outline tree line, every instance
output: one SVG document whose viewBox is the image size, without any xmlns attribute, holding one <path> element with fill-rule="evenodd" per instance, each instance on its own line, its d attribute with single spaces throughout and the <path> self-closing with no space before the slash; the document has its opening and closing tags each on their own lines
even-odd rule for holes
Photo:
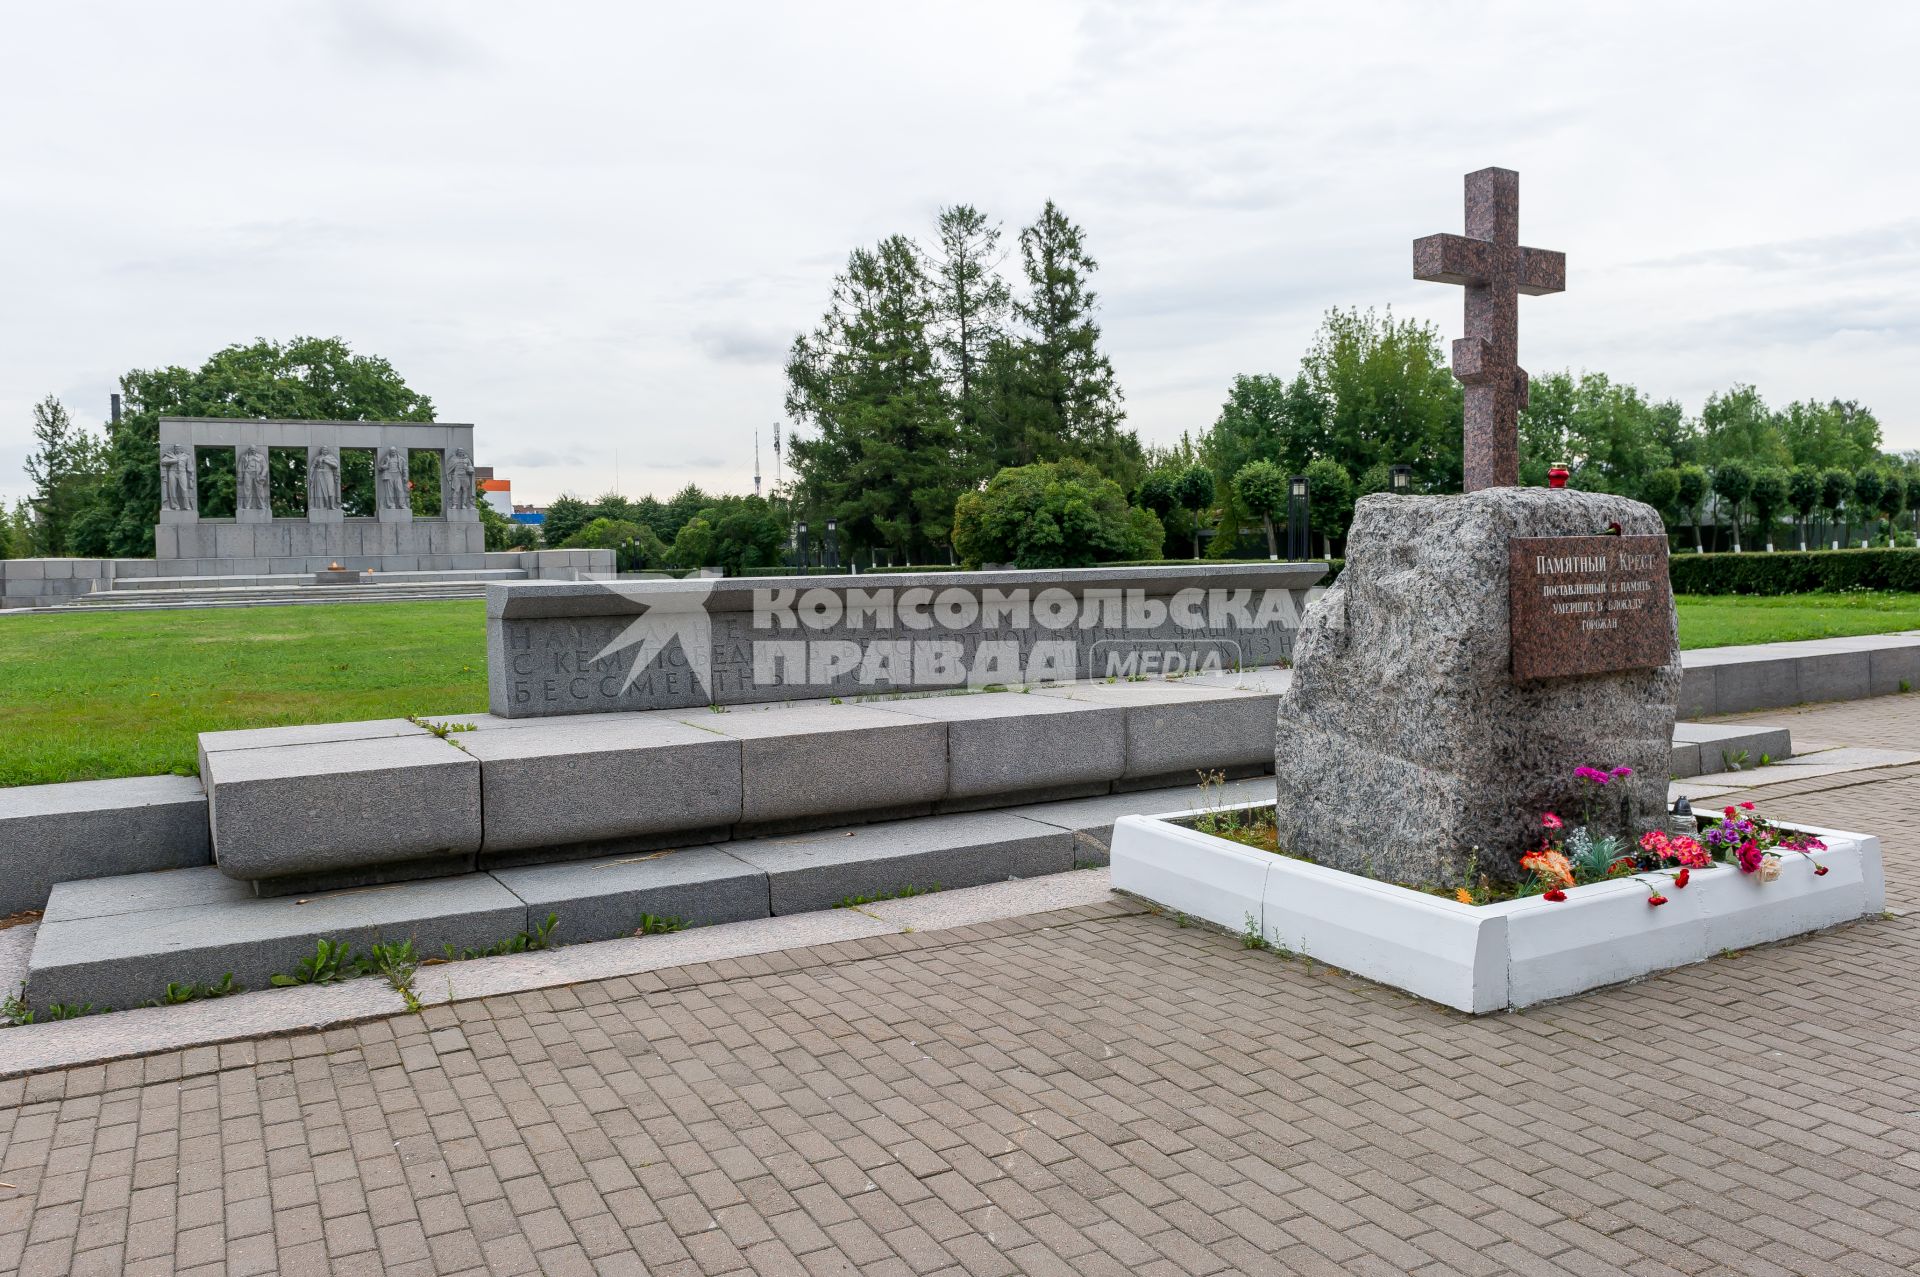
<svg viewBox="0 0 1920 1277">
<path fill-rule="evenodd" d="M 1050 200 L 1008 247 L 1000 224 L 970 204 L 941 209 L 930 246 L 900 233 L 852 251 L 833 283 L 827 308 L 816 327 L 794 339 L 787 363 L 786 412 L 809 431 L 792 439 L 794 509 L 817 526 L 832 517 L 849 549 L 881 550 L 906 563 L 946 560 L 962 528 L 961 500 L 1004 469 L 1072 462 L 1131 491 L 1145 467 L 1138 436 L 1123 427 L 1122 393 L 1101 343 L 1091 279 L 1098 267 L 1081 228 Z"/>
<path fill-rule="evenodd" d="M 540 534 L 480 505 L 489 548 L 543 544 L 613 548 L 623 569 L 721 565 L 735 572 L 794 561 L 796 522 L 809 522 L 815 562 L 829 518 L 837 522 L 841 561 L 1007 563 L 1043 568 L 1177 556 L 1246 557 L 1277 553 L 1291 475 L 1308 477 L 1315 550 L 1339 553 L 1357 498 L 1388 489 L 1393 467 L 1408 466 L 1416 492 L 1460 490 L 1462 397 L 1436 326 L 1359 308 L 1329 310 L 1293 372 L 1236 375 L 1213 422 L 1167 446 L 1144 446 L 1126 425 L 1121 387 L 1102 346 L 1085 232 L 1050 201 L 1006 248 L 1000 225 L 967 204 L 940 209 L 931 246 L 899 234 L 850 253 L 818 325 L 794 339 L 786 363 L 788 412 L 807 429 L 790 444 L 796 479 L 770 498 L 709 494 L 690 484 L 669 498 L 558 497 Z M 1884 453 L 1878 418 L 1854 400 L 1798 401 L 1775 409 L 1745 383 L 1708 397 L 1697 416 L 1602 373 L 1561 371 L 1535 377 L 1519 420 L 1520 482 L 1537 486 L 1563 464 L 1571 486 L 1635 497 L 1660 510 L 1681 543 L 1706 548 L 1912 542 L 1920 510 L 1920 453 Z M 163 415 L 432 421 L 434 407 L 382 357 L 356 354 L 336 337 L 234 344 L 194 369 L 133 370 L 120 379 L 125 413 L 99 434 L 77 427 L 53 396 L 34 407 L 31 498 L 0 514 L 0 555 L 149 557 L 158 509 L 158 419 Z M 199 460 L 202 506 L 213 514 L 232 493 L 231 459 L 211 450 Z M 430 501 L 439 476 L 421 471 L 415 493 Z M 274 467 L 299 464 L 274 452 Z"/>
</svg>

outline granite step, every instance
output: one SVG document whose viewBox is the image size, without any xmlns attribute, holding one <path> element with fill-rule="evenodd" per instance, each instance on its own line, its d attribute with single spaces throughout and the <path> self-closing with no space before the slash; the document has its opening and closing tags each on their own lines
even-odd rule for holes
<svg viewBox="0 0 1920 1277">
<path fill-rule="evenodd" d="M 212 866 L 61 883 L 54 888 L 29 961 L 27 995 L 34 1007 L 60 1003 L 125 1008 L 158 999 L 169 984 L 214 984 L 230 972 L 246 988 L 266 988 L 274 974 L 292 972 L 323 937 L 355 945 L 410 940 L 421 957 L 437 957 L 445 944 L 481 950 L 556 917 L 555 942 L 574 943 L 633 935 L 648 914 L 673 925 L 698 926 L 820 909 L 1057 872 L 1106 861 L 1105 846 L 1120 815 L 1177 812 L 1270 799 L 1272 781 L 1233 781 L 1204 798 L 1191 786 L 977 813 L 959 813 L 787 837 L 770 837 L 372 887 L 262 899 Z"/>
</svg>

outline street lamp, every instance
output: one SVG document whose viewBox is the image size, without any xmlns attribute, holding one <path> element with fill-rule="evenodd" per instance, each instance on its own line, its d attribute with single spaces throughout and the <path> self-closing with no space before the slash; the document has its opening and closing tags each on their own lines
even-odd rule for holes
<svg viewBox="0 0 1920 1277">
<path fill-rule="evenodd" d="M 826 523 L 826 543 L 824 561 L 824 566 L 831 568 L 838 568 L 837 519 L 829 517 Z"/>
<path fill-rule="evenodd" d="M 804 520 L 800 520 L 796 526 L 796 546 L 797 568 L 804 573 L 809 567 L 808 523 Z"/>
<path fill-rule="evenodd" d="M 1411 492 L 1412 467 L 1403 463 L 1390 467 L 1390 491 L 1396 495 L 1407 495 Z"/>
<path fill-rule="evenodd" d="M 1305 559 L 1310 551 L 1309 535 L 1310 505 L 1309 481 L 1305 475 L 1294 475 L 1289 482 L 1288 517 L 1288 555 L 1291 560 L 1298 561 Z"/>
</svg>

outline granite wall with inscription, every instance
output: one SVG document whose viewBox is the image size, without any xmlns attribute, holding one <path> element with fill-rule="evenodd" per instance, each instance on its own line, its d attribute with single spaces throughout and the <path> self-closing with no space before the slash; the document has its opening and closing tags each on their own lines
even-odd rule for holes
<svg viewBox="0 0 1920 1277">
<path fill-rule="evenodd" d="M 1307 591 L 1324 573 L 1324 564 L 1172 565 L 1168 567 L 599 583 L 501 583 L 488 588 L 489 707 L 499 716 L 522 717 L 945 690 L 1093 678 L 1127 678 L 1269 666 L 1290 659 Z"/>
</svg>

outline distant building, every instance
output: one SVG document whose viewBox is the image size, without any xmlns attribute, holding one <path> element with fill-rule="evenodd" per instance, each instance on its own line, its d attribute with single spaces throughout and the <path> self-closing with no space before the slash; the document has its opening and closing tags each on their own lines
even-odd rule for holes
<svg viewBox="0 0 1920 1277">
<path fill-rule="evenodd" d="M 511 482 L 507 479 L 496 478 L 492 467 L 475 467 L 476 487 L 481 500 L 504 517 L 512 518 L 515 509 L 511 499 Z"/>
<path fill-rule="evenodd" d="M 546 513 L 544 509 L 535 507 L 531 505 L 511 505 L 510 517 L 513 521 L 538 527 L 544 524 Z"/>
</svg>

